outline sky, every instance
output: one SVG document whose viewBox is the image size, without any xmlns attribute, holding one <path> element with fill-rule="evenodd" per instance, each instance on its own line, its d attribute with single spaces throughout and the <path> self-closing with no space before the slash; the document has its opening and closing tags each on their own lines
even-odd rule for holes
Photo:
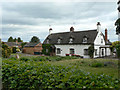
<svg viewBox="0 0 120 90">
<path fill-rule="evenodd" d="M 27 2 L 21 1 L 23 2 L 9 2 L 5 1 L 0 4 L 0 21 L 1 19 L 0 25 L 2 25 L 2 32 L 0 29 L 0 33 L 3 35 L 0 35 L 1 38 L 2 36 L 2 41 L 7 41 L 10 36 L 11 36 L 14 38 L 21 37 L 22 40 L 25 41 L 29 42 L 32 37 L 35 36 L 39 37 L 42 43 L 49 34 L 49 28 L 53 28 L 52 33 L 67 32 L 71 31 L 70 30 L 70 27 L 73 26 L 75 30 L 75 31 L 92 30 L 97 28 L 96 24 L 99 22 L 101 23 L 101 30 L 104 34 L 106 27 L 108 30 L 108 39 L 113 42 L 118 40 L 118 36 L 116 35 L 115 28 L 116 28 L 114 24 L 118 17 L 117 4 L 117 2 L 78 2 L 80 1 L 74 2 L 71 1 L 67 2 L 55 2 L 57 1 L 49 2 L 36 2 L 38 1 Z"/>
</svg>

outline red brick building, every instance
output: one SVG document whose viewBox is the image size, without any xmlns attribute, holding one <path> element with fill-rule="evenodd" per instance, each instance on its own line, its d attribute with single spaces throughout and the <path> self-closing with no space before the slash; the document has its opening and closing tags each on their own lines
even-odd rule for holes
<svg viewBox="0 0 120 90">
<path fill-rule="evenodd" d="M 28 43 L 24 46 L 23 51 L 23 53 L 35 55 L 39 55 L 42 54 L 42 45 L 39 41 L 39 43 Z"/>
</svg>

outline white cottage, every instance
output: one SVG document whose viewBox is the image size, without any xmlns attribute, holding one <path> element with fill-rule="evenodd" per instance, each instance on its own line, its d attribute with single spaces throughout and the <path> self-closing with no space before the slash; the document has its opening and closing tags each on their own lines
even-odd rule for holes
<svg viewBox="0 0 120 90">
<path fill-rule="evenodd" d="M 50 44 L 54 45 L 55 49 L 54 51 L 55 55 L 64 56 L 69 55 L 67 54 L 72 55 L 74 55 L 72 54 L 83 56 L 85 58 L 89 58 L 88 51 L 88 49 L 93 43 L 95 51 L 94 54 L 94 58 L 108 56 L 111 54 L 110 49 L 109 47 L 111 43 L 109 41 L 107 38 L 107 28 L 105 31 L 105 37 L 104 35 L 101 31 L 100 28 L 101 26 L 99 21 L 97 24 L 97 29 L 93 30 L 78 31 L 74 31 L 74 28 L 72 27 L 70 28 L 70 32 L 54 33 L 53 33 L 49 35 L 48 36 L 43 43 L 44 44 Z M 50 30 L 51 32 L 51 29 Z"/>
</svg>

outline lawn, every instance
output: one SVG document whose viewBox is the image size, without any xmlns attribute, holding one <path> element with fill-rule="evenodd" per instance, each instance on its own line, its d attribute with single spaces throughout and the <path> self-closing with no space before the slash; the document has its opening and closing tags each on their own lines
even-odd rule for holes
<svg viewBox="0 0 120 90">
<path fill-rule="evenodd" d="M 94 74 L 104 74 L 112 76 L 116 78 L 118 78 L 118 60 L 103 59 L 75 59 L 71 60 L 67 60 L 59 61 L 51 62 L 47 62 L 53 65 L 60 65 L 67 66 L 71 66 L 79 68 L 79 69 L 84 71 L 85 72 L 90 72 Z M 106 66 L 94 67 L 90 66 L 90 65 L 95 62 L 99 62 L 103 64 L 106 62 L 107 63 L 108 61 L 108 65 Z"/>
</svg>

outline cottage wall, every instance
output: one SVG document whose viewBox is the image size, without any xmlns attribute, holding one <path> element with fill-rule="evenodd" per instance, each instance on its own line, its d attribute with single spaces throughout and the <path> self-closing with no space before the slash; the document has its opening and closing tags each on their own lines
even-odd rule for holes
<svg viewBox="0 0 120 90">
<path fill-rule="evenodd" d="M 89 58 L 89 56 L 88 55 L 84 55 L 84 49 L 88 49 L 90 45 L 55 45 L 56 49 L 56 55 L 62 56 L 66 56 L 66 54 L 70 54 L 70 49 L 73 48 L 76 55 L 79 55 L 84 57 L 85 58 Z M 61 54 L 57 54 L 57 48 L 60 48 L 61 50 Z"/>
</svg>

